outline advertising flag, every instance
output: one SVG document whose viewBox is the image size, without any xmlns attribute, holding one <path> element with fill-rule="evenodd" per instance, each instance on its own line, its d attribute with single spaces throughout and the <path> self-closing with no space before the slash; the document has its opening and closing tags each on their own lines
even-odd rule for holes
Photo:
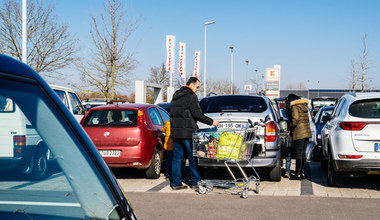
<svg viewBox="0 0 380 220">
<path fill-rule="evenodd" d="M 200 51 L 195 51 L 195 58 L 194 69 L 193 76 L 198 78 L 199 76 L 199 72 L 200 66 L 199 61 L 200 63 Z"/>
<path fill-rule="evenodd" d="M 180 42 L 179 45 L 179 72 L 184 81 L 186 82 L 186 43 Z"/>
<path fill-rule="evenodd" d="M 173 35 L 167 35 L 166 38 L 167 57 L 166 64 L 166 70 L 171 73 L 174 71 L 174 62 L 175 56 L 174 58 L 175 44 L 175 36 Z"/>
</svg>

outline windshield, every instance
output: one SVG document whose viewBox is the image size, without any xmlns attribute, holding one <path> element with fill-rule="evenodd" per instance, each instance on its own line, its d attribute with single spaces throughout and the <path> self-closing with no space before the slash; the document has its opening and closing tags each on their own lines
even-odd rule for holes
<svg viewBox="0 0 380 220">
<path fill-rule="evenodd" d="M 316 108 L 320 108 L 324 106 L 335 106 L 336 102 L 336 100 L 313 100 L 313 107 Z"/>
<path fill-rule="evenodd" d="M 1 85 L 0 90 L 0 220 L 5 212 L 9 218 L 15 219 L 19 218 L 38 219 L 42 217 L 46 219 L 61 219 L 65 218 L 76 219 L 105 219 L 117 205 L 101 175 L 93 163 L 89 163 L 90 158 L 77 138 L 64 120 L 59 115 L 58 111 L 36 85 L 8 80 L 0 78 Z"/>
<path fill-rule="evenodd" d="M 214 97 L 205 98 L 200 101 L 201 108 L 204 113 L 227 112 L 252 112 L 259 113 L 263 112 L 268 109 L 266 102 L 262 97 L 248 96 L 212 96 Z"/>
</svg>

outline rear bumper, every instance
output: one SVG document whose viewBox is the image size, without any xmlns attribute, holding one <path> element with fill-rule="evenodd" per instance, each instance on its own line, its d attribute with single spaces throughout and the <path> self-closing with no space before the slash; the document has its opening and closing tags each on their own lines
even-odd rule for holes
<svg viewBox="0 0 380 220">
<path fill-rule="evenodd" d="M 366 172 L 371 171 L 380 171 L 380 159 L 363 159 L 361 160 L 335 160 L 335 166 L 337 171 L 362 171 Z"/>
<path fill-rule="evenodd" d="M 267 151 L 265 157 L 261 157 L 257 156 L 253 157 L 251 160 L 247 161 L 240 161 L 239 164 L 243 167 L 266 167 L 271 168 L 276 166 L 277 162 L 280 158 L 280 152 L 279 150 L 277 151 Z M 224 162 L 223 160 L 212 159 L 202 158 L 198 158 L 198 166 L 205 167 L 225 167 Z M 234 164 L 231 164 L 232 167 L 234 167 Z"/>
</svg>

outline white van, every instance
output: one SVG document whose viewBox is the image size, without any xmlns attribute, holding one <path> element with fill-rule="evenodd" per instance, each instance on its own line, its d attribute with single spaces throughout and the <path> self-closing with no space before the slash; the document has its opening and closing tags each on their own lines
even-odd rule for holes
<svg viewBox="0 0 380 220">
<path fill-rule="evenodd" d="M 49 176 L 49 165 L 53 158 L 50 152 L 37 132 L 21 110 L 19 108 L 11 99 L 0 95 L 0 121 L 2 122 L 0 125 L 0 171 L 9 171 L 15 169 L 20 173 L 29 175 L 36 180 L 43 179 Z"/>
<path fill-rule="evenodd" d="M 72 89 L 61 86 L 60 86 L 49 84 L 49 85 L 56 93 L 70 111 L 74 116 L 79 123 L 83 117 L 85 113 L 85 109 L 82 104 L 75 92 Z"/>
</svg>

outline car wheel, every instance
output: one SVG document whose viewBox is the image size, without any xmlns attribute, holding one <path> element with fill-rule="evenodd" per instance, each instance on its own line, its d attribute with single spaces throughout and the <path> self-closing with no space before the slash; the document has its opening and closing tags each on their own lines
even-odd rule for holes
<svg viewBox="0 0 380 220">
<path fill-rule="evenodd" d="M 46 155 L 47 154 L 42 151 L 40 151 L 34 158 L 33 164 L 33 168 L 32 177 L 34 180 L 39 180 L 47 178 L 49 174 L 48 169 L 48 163 Z"/>
<path fill-rule="evenodd" d="M 281 172 L 280 159 L 278 158 L 277 157 L 276 166 L 270 170 L 269 175 L 269 179 L 272 181 L 277 181 L 277 182 L 281 180 Z"/>
<path fill-rule="evenodd" d="M 150 179 L 158 179 L 160 177 L 161 167 L 161 161 L 160 154 L 158 150 L 155 150 L 155 151 L 152 158 L 151 165 L 149 167 L 146 171 L 146 177 Z"/>
<path fill-rule="evenodd" d="M 341 178 L 342 178 L 340 173 L 334 170 L 334 166 L 332 156 L 330 152 L 329 156 L 328 165 L 327 175 L 328 183 L 329 186 L 337 186 L 341 185 Z"/>
</svg>

